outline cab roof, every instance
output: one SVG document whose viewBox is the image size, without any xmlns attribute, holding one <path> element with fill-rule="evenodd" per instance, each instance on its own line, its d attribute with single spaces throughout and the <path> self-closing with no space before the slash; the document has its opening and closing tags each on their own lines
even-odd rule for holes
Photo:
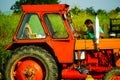
<svg viewBox="0 0 120 80">
<path fill-rule="evenodd" d="M 22 5 L 22 10 L 25 12 L 55 12 L 64 11 L 68 11 L 69 7 L 69 5 L 65 4 L 42 4 L 38 5 Z"/>
</svg>

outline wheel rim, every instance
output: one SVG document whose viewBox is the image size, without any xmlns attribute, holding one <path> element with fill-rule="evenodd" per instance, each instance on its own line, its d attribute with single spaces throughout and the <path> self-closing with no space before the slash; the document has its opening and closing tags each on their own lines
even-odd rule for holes
<svg viewBox="0 0 120 80">
<path fill-rule="evenodd" d="M 114 76 L 112 80 L 120 80 L 120 76 Z"/>
<path fill-rule="evenodd" d="M 13 77 L 14 79 L 21 80 L 43 80 L 44 75 L 43 66 L 43 65 L 39 63 L 39 65 L 35 60 L 29 59 L 25 59 L 27 60 L 22 60 L 17 62 L 17 63 L 14 67 L 14 69 L 12 69 Z"/>
</svg>

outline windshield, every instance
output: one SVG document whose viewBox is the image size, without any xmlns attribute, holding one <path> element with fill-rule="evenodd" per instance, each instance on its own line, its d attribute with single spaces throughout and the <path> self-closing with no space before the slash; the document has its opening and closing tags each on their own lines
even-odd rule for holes
<svg viewBox="0 0 120 80">
<path fill-rule="evenodd" d="M 47 26 L 52 37 L 53 38 L 68 38 L 68 33 L 63 22 L 63 20 L 59 14 L 51 13 L 49 14 L 45 14 L 44 17 L 45 22 Z"/>
<path fill-rule="evenodd" d="M 36 39 L 45 38 L 46 36 L 46 35 L 43 28 L 40 20 L 37 14 L 26 14 L 24 17 L 23 21 L 19 30 L 17 37 L 19 39 Z"/>
</svg>

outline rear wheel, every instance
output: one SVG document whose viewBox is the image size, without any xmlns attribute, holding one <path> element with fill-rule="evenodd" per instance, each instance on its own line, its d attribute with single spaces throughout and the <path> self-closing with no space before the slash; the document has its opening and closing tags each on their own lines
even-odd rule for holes
<svg viewBox="0 0 120 80">
<path fill-rule="evenodd" d="M 120 80 L 120 68 L 116 67 L 117 68 L 112 68 L 111 70 L 106 73 L 103 79 L 106 80 Z"/>
<path fill-rule="evenodd" d="M 14 52 L 9 58 L 6 62 L 5 67 L 4 73 L 5 79 L 6 80 L 57 80 L 58 78 L 58 70 L 57 65 L 55 61 L 51 55 L 46 51 L 40 48 L 41 47 L 29 46 L 25 46 L 15 50 Z"/>
</svg>

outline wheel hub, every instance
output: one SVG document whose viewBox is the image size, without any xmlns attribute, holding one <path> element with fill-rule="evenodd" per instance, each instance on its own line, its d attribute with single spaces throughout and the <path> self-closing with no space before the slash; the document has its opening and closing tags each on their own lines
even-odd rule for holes
<svg viewBox="0 0 120 80">
<path fill-rule="evenodd" d="M 33 79 L 35 75 L 35 71 L 31 68 L 26 68 L 24 71 L 24 75 L 28 80 L 32 80 Z"/>
<path fill-rule="evenodd" d="M 43 66 L 42 66 L 33 60 L 26 60 L 24 61 L 19 61 L 17 65 L 16 64 L 16 68 L 13 73 L 15 73 L 14 77 L 16 78 L 14 79 L 21 80 L 43 80 L 44 73 L 42 69 Z"/>
</svg>

